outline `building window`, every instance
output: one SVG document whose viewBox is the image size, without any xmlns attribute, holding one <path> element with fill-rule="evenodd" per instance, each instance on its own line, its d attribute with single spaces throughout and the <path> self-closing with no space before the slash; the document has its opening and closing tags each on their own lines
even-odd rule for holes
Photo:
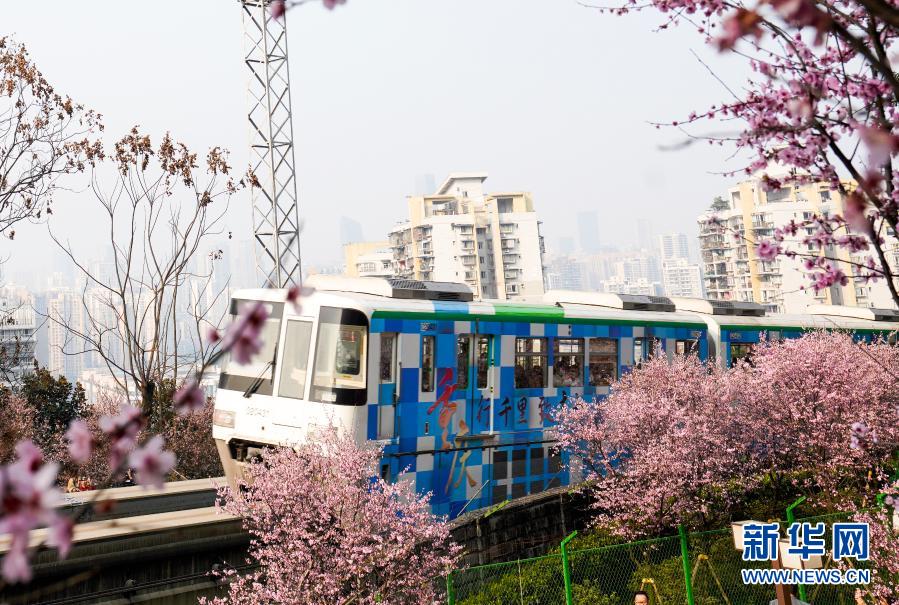
<svg viewBox="0 0 899 605">
<path fill-rule="evenodd" d="M 547 338 L 516 338 L 515 371 L 515 388 L 545 388 L 547 384 Z"/>
<path fill-rule="evenodd" d="M 503 197 L 505 198 L 497 198 L 497 207 L 499 213 L 509 213 L 513 212 L 513 198 Z"/>
<path fill-rule="evenodd" d="M 605 339 L 595 338 L 589 340 L 589 358 L 590 386 L 609 386 L 617 379 L 618 369 L 618 341 L 614 339 Z"/>
<path fill-rule="evenodd" d="M 554 362 L 553 387 L 583 387 L 584 351 L 584 339 L 563 339 L 554 339 Z"/>
<path fill-rule="evenodd" d="M 457 338 L 456 352 L 457 360 L 457 367 L 456 388 L 461 390 L 468 389 L 469 375 L 471 355 L 471 335 L 459 335 Z"/>
<path fill-rule="evenodd" d="M 381 383 L 395 383 L 394 375 L 396 334 L 392 333 L 381 333 L 379 374 Z"/>
<path fill-rule="evenodd" d="M 421 388 L 422 392 L 434 392 L 434 387 L 435 348 L 435 336 L 422 336 L 421 345 Z"/>
<path fill-rule="evenodd" d="M 767 192 L 766 198 L 769 203 L 772 203 L 788 201 L 792 192 L 792 187 L 783 187 L 778 189 Z"/>
</svg>

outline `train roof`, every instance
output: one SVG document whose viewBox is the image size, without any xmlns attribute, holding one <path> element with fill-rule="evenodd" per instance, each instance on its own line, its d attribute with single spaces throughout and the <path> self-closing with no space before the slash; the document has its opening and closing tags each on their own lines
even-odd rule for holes
<svg viewBox="0 0 899 605">
<path fill-rule="evenodd" d="M 653 305 L 644 305 L 640 297 L 616 297 L 597 299 L 597 304 L 583 304 L 591 299 L 548 293 L 547 300 L 553 302 L 513 302 L 502 300 L 452 300 L 442 294 L 439 282 L 425 282 L 429 288 L 405 287 L 412 280 L 390 280 L 374 278 L 349 278 L 325 276 L 313 276 L 304 284 L 315 289 L 307 304 L 314 306 L 341 304 L 351 302 L 369 312 L 373 317 L 422 319 L 504 321 L 540 323 L 590 323 L 594 322 L 630 324 L 663 325 L 706 329 L 704 321 L 694 315 L 676 312 L 668 299 L 657 297 Z M 286 302 L 286 289 L 248 289 L 236 291 L 232 296 L 238 299 Z M 407 291 L 398 296 L 392 290 L 395 286 L 389 282 L 399 283 Z M 460 292 L 459 284 L 451 284 L 453 295 Z M 573 299 L 578 302 L 562 302 Z"/>
<path fill-rule="evenodd" d="M 763 306 L 750 302 L 737 302 L 675 297 L 673 301 L 679 311 L 692 313 L 703 318 L 709 325 L 729 330 L 770 330 L 775 331 L 794 329 L 811 330 L 815 329 L 832 330 L 836 329 L 856 331 L 883 332 L 891 332 L 899 330 L 899 312 L 888 309 L 874 309 L 833 305 L 809 305 L 806 314 L 767 314 Z"/>
</svg>

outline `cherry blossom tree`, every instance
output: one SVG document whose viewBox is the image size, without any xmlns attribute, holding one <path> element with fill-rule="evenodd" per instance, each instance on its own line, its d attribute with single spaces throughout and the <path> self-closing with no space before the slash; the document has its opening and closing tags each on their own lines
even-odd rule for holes
<svg viewBox="0 0 899 605">
<path fill-rule="evenodd" d="M 619 14 L 654 9 L 663 13 L 662 30 L 677 23 L 694 29 L 708 44 L 743 58 L 753 74 L 741 87 L 726 85 L 726 99 L 672 123 L 691 139 L 732 146 L 750 157 L 741 168 L 746 174 L 761 170 L 769 190 L 793 183 L 826 181 L 846 199 L 845 210 L 782 226 L 771 240 L 754 240 L 759 258 L 769 260 L 779 255 L 802 259 L 816 291 L 852 278 L 861 281 L 884 278 L 894 301 L 899 305 L 896 277 L 899 269 L 899 178 L 892 163 L 899 148 L 899 77 L 894 66 L 899 10 L 894 3 L 877 0 L 726 0 L 630 0 L 618 6 L 596 7 Z M 803 247 L 784 245 L 785 236 L 801 234 Z M 807 251 L 808 242 L 831 247 L 837 252 Z M 768 174 L 768 168 L 775 165 L 786 169 L 784 173 Z M 861 257 L 837 254 L 841 250 Z M 713 129 L 723 134 L 703 134 Z"/>
<path fill-rule="evenodd" d="M 248 479 L 239 495 L 224 487 L 224 511 L 242 516 L 252 537 L 249 562 L 259 564 L 262 569 L 242 576 L 231 570 L 223 574 L 231 579 L 227 596 L 210 601 L 217 604 L 234 603 L 372 604 L 377 603 L 412 604 L 437 602 L 439 581 L 456 564 L 461 548 L 451 543 L 447 524 L 430 513 L 428 496 L 417 495 L 412 484 L 402 478 L 391 484 L 377 477 L 377 465 L 382 452 L 377 448 L 357 445 L 350 435 L 337 436 L 336 431 L 324 429 L 315 442 L 265 452 L 259 461 L 249 466 Z"/>
<path fill-rule="evenodd" d="M 671 364 L 659 355 L 623 377 L 613 387 L 609 397 L 596 403 L 578 399 L 571 408 L 562 408 L 558 413 L 560 445 L 574 454 L 583 465 L 599 523 L 608 526 L 626 537 L 648 534 L 661 534 L 681 523 L 702 527 L 713 521 L 716 514 L 726 511 L 739 492 L 721 488 L 732 477 L 749 474 L 744 451 L 747 436 L 738 422 L 727 387 L 726 375 L 716 367 L 710 371 L 695 357 L 676 357 Z"/>
<path fill-rule="evenodd" d="M 810 494 L 812 503 L 832 509 L 851 507 L 853 499 L 866 498 L 869 504 L 885 478 L 885 464 L 899 443 L 899 393 L 895 390 L 899 375 L 899 350 L 885 343 L 855 343 L 849 334 L 814 332 L 800 339 L 766 343 L 756 347 L 752 366 L 743 366 L 728 375 L 729 385 L 753 438 L 759 444 L 750 451 L 758 466 L 775 485 L 785 482 Z"/>
<path fill-rule="evenodd" d="M 559 412 L 560 443 L 584 465 L 588 489 L 593 497 L 598 522 L 626 536 L 665 533 L 680 524 L 696 527 L 716 526 L 742 507 L 747 497 L 763 487 L 778 500 L 805 494 L 813 506 L 848 509 L 858 504 L 871 504 L 883 481 L 890 458 L 899 443 L 899 397 L 895 390 L 899 368 L 899 350 L 884 343 L 858 344 L 847 334 L 812 333 L 800 339 L 760 344 L 753 357 L 753 365 L 743 364 L 727 371 L 705 366 L 695 358 L 654 359 L 621 378 L 607 399 L 594 403 L 581 400 Z"/>
</svg>

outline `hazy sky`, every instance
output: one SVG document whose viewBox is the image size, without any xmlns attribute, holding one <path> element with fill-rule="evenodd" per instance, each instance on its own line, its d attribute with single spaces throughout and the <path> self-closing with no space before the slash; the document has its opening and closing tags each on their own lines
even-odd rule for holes
<svg viewBox="0 0 899 605">
<path fill-rule="evenodd" d="M 656 12 L 622 18 L 599 14 L 570 0 L 351 0 L 331 13 L 316 3 L 291 10 L 288 20 L 294 127 L 301 214 L 307 226 L 303 239 L 304 258 L 310 264 L 338 261 L 338 216 L 347 215 L 361 222 L 367 239 L 382 239 L 389 227 L 406 213 L 404 196 L 413 192 L 417 175 L 432 173 L 439 183 L 449 171 L 489 171 L 486 190 L 531 190 L 551 249 L 560 236 L 578 233 L 573 219 L 578 211 L 597 210 L 603 242 L 623 244 L 634 237 L 636 218 L 651 218 L 657 231 L 679 230 L 695 235 L 695 216 L 732 182 L 713 173 L 734 167 L 727 149 L 698 144 L 675 152 L 660 149 L 683 139 L 675 130 L 656 130 L 648 121 L 677 119 L 725 98 L 724 91 L 690 52 L 695 50 L 721 76 L 738 86 L 745 72 L 741 64 L 705 48 L 699 36 L 685 29 L 654 33 L 662 19 Z M 3 4 L 2 31 L 26 43 L 44 75 L 61 91 L 104 114 L 110 140 L 137 123 L 152 134 L 168 131 L 194 148 L 220 145 L 230 149 L 235 166 L 246 165 L 248 139 L 241 14 L 237 0 L 157 0 L 149 2 L 47 0 Z M 44 269 L 51 262 L 45 225 L 21 227 L 15 243 L 1 247 L 11 257 L 7 274 Z M 88 247 L 97 245 L 90 233 L 92 197 L 66 194 L 58 202 L 55 228 Z M 236 237 L 250 237 L 250 203 L 246 197 L 233 202 L 230 221 Z"/>
</svg>

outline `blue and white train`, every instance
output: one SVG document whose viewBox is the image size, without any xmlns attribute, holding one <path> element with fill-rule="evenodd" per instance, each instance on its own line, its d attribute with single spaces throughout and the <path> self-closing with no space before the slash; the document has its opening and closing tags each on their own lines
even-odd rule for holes
<svg viewBox="0 0 899 605">
<path fill-rule="evenodd" d="M 574 396 L 604 397 L 615 380 L 657 350 L 668 356 L 691 353 L 726 366 L 751 353 L 751 346 L 763 338 L 793 338 L 810 329 L 847 329 L 860 339 L 887 338 L 899 331 L 899 315 L 896 311 L 822 306 L 803 316 L 768 315 L 755 304 L 550 290 L 539 303 L 475 302 L 465 285 L 393 279 L 314 277 L 306 283 L 315 289 L 298 310 L 287 301 L 285 290 L 262 289 L 238 291 L 230 302 L 233 315 L 245 304 L 263 300 L 270 313 L 263 331 L 264 348 L 249 365 L 227 364 L 221 374 L 215 405 L 213 434 L 227 476 L 234 482 L 245 463 L 269 445 L 302 443 L 333 423 L 352 433 L 357 440 L 377 442 L 385 447 L 379 474 L 389 480 L 404 470 L 419 492 L 432 492 L 433 512 L 454 517 L 464 510 L 472 510 L 576 481 L 554 450 L 553 410 Z"/>
</svg>

